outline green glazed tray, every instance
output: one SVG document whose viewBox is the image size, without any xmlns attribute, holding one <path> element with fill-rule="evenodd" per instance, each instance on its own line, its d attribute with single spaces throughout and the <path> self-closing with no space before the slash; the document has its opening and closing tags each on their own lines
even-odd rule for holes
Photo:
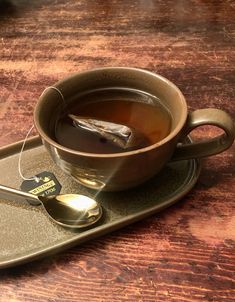
<svg viewBox="0 0 235 302">
<path fill-rule="evenodd" d="M 77 230 L 66 229 L 57 225 L 46 215 L 41 206 L 32 206 L 26 201 L 21 202 L 16 200 L 6 201 L 0 197 L 0 268 L 5 268 L 28 262 L 68 248 L 118 229 L 137 221 L 162 210 L 174 204 L 190 191 L 195 184 L 200 174 L 200 162 L 197 160 L 187 160 L 171 163 L 166 166 L 162 172 L 149 181 L 137 188 L 127 191 L 111 193 L 105 192 L 99 193 L 81 186 L 70 177 L 65 174 L 54 164 L 42 145 L 39 137 L 35 137 L 28 140 L 22 156 L 22 169 L 25 175 L 29 177 L 44 171 L 48 171 L 54 173 L 62 186 L 61 193 L 79 193 L 94 197 L 101 203 L 104 213 L 102 219 L 95 225 L 89 228 Z M 22 142 L 19 142 L 0 149 L 0 184 L 6 185 L 15 188 L 20 188 L 22 181 L 18 172 L 18 160 Z"/>
</svg>

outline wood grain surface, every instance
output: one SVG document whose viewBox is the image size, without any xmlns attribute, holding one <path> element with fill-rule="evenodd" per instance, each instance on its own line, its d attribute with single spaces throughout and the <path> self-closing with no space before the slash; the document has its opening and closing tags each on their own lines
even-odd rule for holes
<svg viewBox="0 0 235 302">
<path fill-rule="evenodd" d="M 108 0 L 77 0 L 37 0 L 31 1 L 21 0 L 0 0 L 0 147 L 24 138 L 33 121 L 33 111 L 38 98 L 44 89 L 59 80 L 75 72 L 103 66 L 129 66 L 145 68 L 169 78 L 180 88 L 186 97 L 190 110 L 208 107 L 215 107 L 227 110 L 235 119 L 235 55 L 235 4 L 233 0 Z M 184 199 L 174 206 L 150 218 L 98 239 L 49 258 L 0 272 L 0 302 L 33 301 L 63 302 L 78 301 L 183 301 L 221 301 L 232 302 L 235 298 L 235 187 L 234 181 L 235 163 L 235 145 L 222 154 L 204 160 L 202 173 L 196 186 Z M 212 127 L 205 127 L 195 132 L 195 137 L 214 136 L 218 131 Z"/>
</svg>

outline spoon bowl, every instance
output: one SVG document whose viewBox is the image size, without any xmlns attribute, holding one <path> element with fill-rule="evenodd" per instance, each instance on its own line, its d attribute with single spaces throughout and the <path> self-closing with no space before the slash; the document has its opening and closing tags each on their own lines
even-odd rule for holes
<svg viewBox="0 0 235 302">
<path fill-rule="evenodd" d="M 73 194 L 66 194 L 64 195 L 60 195 L 56 196 L 48 197 L 39 196 L 39 199 L 47 212 L 54 221 L 59 224 L 66 227 L 80 228 L 87 227 L 93 224 L 99 220 L 102 214 L 102 209 L 97 203 L 94 199 L 88 197 L 83 195 Z"/>
</svg>

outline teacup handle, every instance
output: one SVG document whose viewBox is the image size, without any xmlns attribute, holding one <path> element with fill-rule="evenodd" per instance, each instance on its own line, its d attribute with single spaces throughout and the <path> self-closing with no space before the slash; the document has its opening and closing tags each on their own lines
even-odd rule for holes
<svg viewBox="0 0 235 302">
<path fill-rule="evenodd" d="M 181 135 L 180 140 L 183 140 L 191 131 L 200 126 L 207 125 L 211 125 L 216 126 L 222 129 L 224 133 L 213 138 L 209 138 L 198 142 L 194 142 L 190 144 L 178 144 L 171 160 L 180 160 L 194 158 L 206 157 L 220 153 L 224 151 L 229 148 L 232 144 L 234 140 L 235 136 L 235 127 L 234 123 L 232 119 L 225 111 L 218 109 L 209 108 L 207 109 L 200 109 L 188 114 L 188 118 L 185 126 L 183 130 Z"/>
</svg>

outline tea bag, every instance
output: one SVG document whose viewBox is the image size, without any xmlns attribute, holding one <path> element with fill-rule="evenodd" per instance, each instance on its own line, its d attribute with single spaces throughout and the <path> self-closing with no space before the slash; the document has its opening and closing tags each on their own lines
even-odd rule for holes
<svg viewBox="0 0 235 302">
<path fill-rule="evenodd" d="M 70 114 L 69 113 L 69 117 L 73 120 L 73 125 L 78 128 L 88 131 L 90 131 L 101 137 L 104 141 L 108 141 L 124 150 L 131 150 L 141 148 L 146 146 L 146 139 L 144 135 L 140 132 L 132 128 L 125 125 L 115 123 L 107 121 L 99 120 L 91 118 L 86 118 Z"/>
</svg>

